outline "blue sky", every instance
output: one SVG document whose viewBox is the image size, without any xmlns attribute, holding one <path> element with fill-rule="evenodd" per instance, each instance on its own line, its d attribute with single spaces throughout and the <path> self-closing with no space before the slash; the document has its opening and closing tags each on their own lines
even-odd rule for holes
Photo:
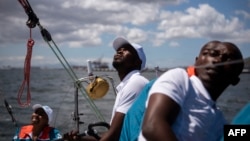
<svg viewBox="0 0 250 141">
<path fill-rule="evenodd" d="M 202 46 L 208 41 L 213 40 L 229 41 L 234 43 L 241 49 L 244 58 L 250 57 L 250 0 L 156 0 L 100 0 L 96 1 L 90 0 L 28 0 L 39 19 L 42 26 L 48 30 L 51 34 L 53 39 L 68 62 L 72 65 L 86 65 L 87 60 L 92 60 L 101 59 L 111 65 L 112 59 L 115 52 L 112 47 L 112 42 L 115 37 L 119 36 L 123 36 L 132 42 L 140 43 L 144 48 L 147 58 L 147 67 L 152 68 L 158 66 L 161 68 L 184 66 L 192 65 Z M 8 66 L 15 67 L 23 67 L 27 49 L 26 44 L 29 37 L 29 29 L 25 24 L 28 18 L 20 4 L 17 0 L 1 0 L 0 5 L 0 34 L 0 67 L 4 67 Z M 40 34 L 39 27 L 32 28 L 32 37 L 35 42 L 33 49 L 31 64 L 33 66 L 50 67 L 61 66 L 58 60 Z"/>
</svg>

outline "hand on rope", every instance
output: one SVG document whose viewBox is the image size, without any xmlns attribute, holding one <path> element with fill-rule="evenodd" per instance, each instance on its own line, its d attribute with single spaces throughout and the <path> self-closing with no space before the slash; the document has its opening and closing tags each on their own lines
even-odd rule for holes
<svg viewBox="0 0 250 141">
<path fill-rule="evenodd" d="M 80 135 L 78 130 L 73 130 L 64 134 L 63 136 L 63 140 L 66 141 L 71 141 L 88 140 L 93 140 L 93 138 L 92 138 L 93 136 L 96 140 L 100 140 L 101 138 L 101 136 L 96 129 L 93 128 L 98 127 L 105 127 L 107 131 L 108 129 L 109 131 L 110 127 L 109 123 L 104 122 L 100 121 L 102 122 L 91 123 L 88 125 L 88 129 L 83 132 L 85 133 L 80 133 Z"/>
<path fill-rule="evenodd" d="M 24 79 L 18 93 L 18 102 L 20 106 L 25 107 L 29 106 L 30 104 L 31 99 L 30 88 L 30 68 L 32 53 L 32 49 L 35 42 L 34 41 L 31 37 L 31 28 L 30 30 L 30 39 L 28 39 L 27 44 L 27 52 L 24 64 Z M 25 87 L 26 85 L 27 83 L 27 95 L 26 102 L 24 103 L 21 102 L 21 98 Z"/>
</svg>

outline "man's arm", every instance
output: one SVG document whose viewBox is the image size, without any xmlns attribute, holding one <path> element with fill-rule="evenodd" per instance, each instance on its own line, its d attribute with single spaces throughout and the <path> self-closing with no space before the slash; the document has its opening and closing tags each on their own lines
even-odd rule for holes
<svg viewBox="0 0 250 141">
<path fill-rule="evenodd" d="M 101 135 L 101 137 L 100 141 L 118 141 L 120 137 L 121 129 L 122 131 L 123 120 L 125 116 L 125 114 L 118 112 L 116 112 L 114 116 L 109 130 Z M 64 134 L 64 139 L 71 141 L 97 141 L 97 139 L 91 136 L 87 136 L 79 137 L 77 136 L 78 132 L 79 131 L 71 131 L 71 132 Z"/>
<path fill-rule="evenodd" d="M 179 112 L 180 108 L 178 104 L 173 100 L 164 94 L 156 93 L 150 96 L 148 105 L 143 122 L 142 129 L 142 133 L 145 138 L 149 141 L 157 141 L 169 139 L 167 140 L 172 141 L 177 141 L 177 139 L 171 128 L 172 123 L 174 122 Z"/>
<path fill-rule="evenodd" d="M 125 115 L 124 113 L 116 112 L 111 123 L 110 129 L 105 133 L 104 134 L 101 138 L 100 141 L 118 141 L 119 139 L 123 124 L 123 122 Z"/>
</svg>

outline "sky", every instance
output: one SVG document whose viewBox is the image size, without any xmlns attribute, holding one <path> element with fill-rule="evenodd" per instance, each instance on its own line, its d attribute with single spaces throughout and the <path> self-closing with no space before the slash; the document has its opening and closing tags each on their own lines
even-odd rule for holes
<svg viewBox="0 0 250 141">
<path fill-rule="evenodd" d="M 157 66 L 161 68 L 167 68 L 192 65 L 202 46 L 206 43 L 212 40 L 228 41 L 237 45 L 242 52 L 244 58 L 250 57 L 250 0 L 152 0 L 52 0 L 29 0 L 31 7 L 39 19 L 39 23 L 50 33 L 54 42 L 70 65 L 87 65 L 87 59 L 92 61 L 100 59 L 105 62 L 108 62 L 111 68 L 113 56 L 115 52 L 112 46 L 112 42 L 116 37 L 120 36 L 124 37 L 130 41 L 142 45 L 147 57 L 146 67 L 153 68 Z M 0 67 L 23 67 L 25 58 L 27 53 L 27 42 L 30 37 L 35 41 L 32 51 L 31 66 L 50 67 L 60 67 L 61 65 L 56 56 L 40 34 L 40 30 L 38 26 L 31 29 L 31 36 L 30 30 L 26 24 L 28 17 L 18 0 L 0 0 Z"/>
</svg>

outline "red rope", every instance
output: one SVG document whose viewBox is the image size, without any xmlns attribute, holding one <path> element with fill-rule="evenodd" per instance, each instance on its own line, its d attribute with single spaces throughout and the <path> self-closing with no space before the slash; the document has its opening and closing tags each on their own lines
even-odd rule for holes
<svg viewBox="0 0 250 141">
<path fill-rule="evenodd" d="M 32 49 L 35 42 L 34 41 L 32 38 L 31 29 L 30 27 L 30 39 L 28 39 L 27 44 L 27 52 L 24 64 L 24 79 L 21 86 L 20 87 L 18 94 L 18 102 L 20 106 L 25 107 L 30 105 L 31 98 L 30 89 L 30 68 L 32 53 Z M 27 86 L 26 92 L 27 90 L 27 95 L 26 102 L 24 103 L 21 102 L 21 97 L 22 97 L 25 86 Z"/>
</svg>

